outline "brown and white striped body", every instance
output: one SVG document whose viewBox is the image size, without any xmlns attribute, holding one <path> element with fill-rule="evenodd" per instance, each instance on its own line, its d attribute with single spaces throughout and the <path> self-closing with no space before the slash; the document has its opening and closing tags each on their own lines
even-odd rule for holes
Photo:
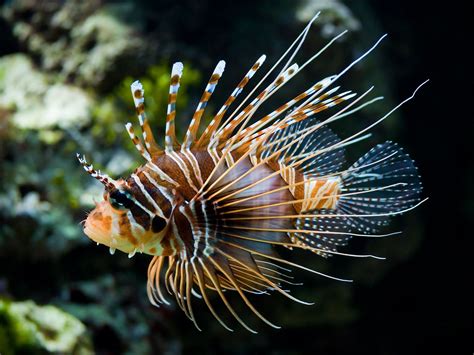
<svg viewBox="0 0 474 355">
<path fill-rule="evenodd" d="M 211 152 L 200 150 L 188 150 L 162 154 L 156 157 L 150 162 L 140 167 L 127 179 L 123 182 L 123 186 L 129 191 L 143 209 L 126 213 L 118 213 L 116 218 L 109 213 L 106 219 L 115 221 L 110 226 L 112 235 L 121 235 L 130 242 L 129 254 L 135 250 L 152 255 L 170 255 L 178 253 L 186 246 L 183 240 L 190 240 L 193 245 L 193 238 L 184 238 L 183 235 L 193 235 L 191 225 L 179 223 L 167 229 L 166 234 L 160 239 L 158 245 L 155 238 L 148 242 L 136 238 L 137 230 L 151 231 L 153 215 L 157 215 L 167 220 L 171 219 L 182 213 L 176 206 L 181 203 L 189 203 L 194 197 L 204 181 L 208 178 L 216 165 Z M 280 187 L 291 185 L 304 180 L 304 184 L 288 189 L 293 199 L 305 202 L 295 202 L 294 206 L 288 205 L 288 214 L 310 210 L 317 208 L 335 208 L 339 189 L 338 180 L 334 178 L 318 179 L 305 176 L 294 169 L 272 169 L 272 164 L 266 164 L 267 168 L 262 167 L 260 177 L 269 176 L 277 170 L 279 175 L 271 180 L 271 186 L 263 185 L 261 191 L 271 190 L 276 184 Z M 86 226 L 93 221 L 98 224 L 98 219 L 103 218 L 103 213 L 92 212 Z M 263 196 L 245 204 L 245 208 L 262 204 Z M 242 164 L 250 166 L 250 159 L 245 159 Z M 113 225 L 121 226 L 118 230 L 112 230 Z M 241 185 L 248 185 L 247 181 L 243 180 Z M 192 245 L 187 245 L 188 249 L 193 249 Z M 87 232 L 93 234 L 88 226 Z M 238 156 L 232 158 L 237 161 Z M 105 223 L 104 229 L 109 225 Z M 185 215 L 188 220 L 190 215 Z M 143 213 L 148 211 L 152 214 Z M 222 172 L 227 168 L 223 167 Z"/>
<path fill-rule="evenodd" d="M 421 185 L 413 161 L 395 144 L 388 142 L 377 145 L 350 167 L 345 168 L 344 148 L 367 137 L 360 135 L 386 117 L 342 141 L 327 127 L 331 122 L 350 115 L 376 100 L 352 108 L 366 93 L 335 113 L 320 121 L 313 120 L 314 115 L 340 105 L 356 96 L 349 91 L 337 94 L 338 87 L 328 88 L 340 77 L 376 46 L 340 72 L 317 82 L 291 100 L 250 123 L 260 106 L 322 52 L 315 55 L 301 66 L 291 63 L 309 30 L 312 20 L 293 44 L 233 112 L 226 117 L 229 108 L 263 64 L 266 57 L 262 55 L 246 74 L 198 138 L 199 127 L 205 108 L 224 71 L 225 62 L 220 61 L 212 73 L 181 144 L 175 134 L 176 101 L 183 69 L 182 63 L 175 63 L 172 69 L 163 149 L 156 142 L 145 113 L 144 90 L 138 81 L 130 85 L 142 134 L 137 136 L 130 122 L 125 126 L 133 143 L 146 162 L 135 170 L 128 178 L 115 180 L 95 169 L 78 154 L 78 159 L 86 171 L 105 186 L 104 198 L 88 216 L 84 225 L 84 233 L 91 239 L 110 248 L 111 253 L 118 249 L 132 256 L 137 252 L 153 255 L 148 271 L 147 293 L 152 304 L 169 303 L 162 291 L 161 284 L 176 298 L 177 304 L 196 325 L 191 299 L 196 294 L 204 301 L 214 316 L 225 328 L 230 329 L 218 315 L 207 295 L 208 290 L 215 291 L 234 318 L 249 331 L 254 332 L 233 309 L 223 291 L 234 291 L 255 315 L 271 326 L 278 328 L 259 313 L 247 298 L 246 293 L 260 294 L 275 291 L 295 301 L 305 304 L 287 292 L 286 285 L 291 284 L 288 267 L 303 269 L 328 278 L 346 281 L 308 268 L 278 256 L 277 246 L 308 250 L 324 257 L 335 255 L 358 257 L 375 257 L 342 253 L 337 249 L 354 236 L 383 236 L 375 232 L 387 224 L 389 217 L 411 209 L 418 204 Z M 290 57 L 264 90 L 252 95 L 286 56 Z"/>
</svg>

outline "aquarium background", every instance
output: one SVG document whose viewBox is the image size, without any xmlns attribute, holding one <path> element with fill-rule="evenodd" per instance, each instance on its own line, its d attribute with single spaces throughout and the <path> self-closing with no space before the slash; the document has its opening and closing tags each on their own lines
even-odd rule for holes
<svg viewBox="0 0 474 355">
<path fill-rule="evenodd" d="M 447 3 L 441 8 L 428 2 L 398 1 L 338 1 L 334 0 L 280 1 L 94 1 L 67 0 L 47 1 L 21 0 L 0 3 L 0 354 L 57 354 L 355 354 L 472 353 L 472 261 L 471 248 L 473 204 L 472 125 L 472 59 L 468 26 L 474 14 L 459 3 Z M 382 45 L 340 81 L 344 88 L 362 92 L 372 85 L 386 98 L 333 128 L 342 137 L 366 126 L 407 97 L 428 77 L 432 80 L 409 102 L 373 131 L 372 138 L 350 148 L 347 161 L 352 162 L 372 146 L 386 140 L 398 141 L 416 161 L 429 201 L 415 211 L 394 220 L 390 230 L 404 230 L 403 235 L 382 240 L 354 240 L 346 250 L 387 256 L 385 261 L 336 257 L 324 261 L 312 254 L 294 253 L 293 261 L 356 280 L 353 284 L 338 283 L 298 271 L 293 275 L 305 285 L 292 288 L 294 295 L 317 304 L 309 307 L 293 303 L 276 294 L 252 299 L 265 316 L 284 327 L 277 331 L 254 319 L 242 303 L 234 302 L 236 308 L 260 334 L 254 336 L 233 323 L 233 334 L 220 327 L 200 300 L 194 302 L 195 314 L 204 331 L 199 332 L 176 306 L 157 308 L 148 303 L 145 288 L 148 257 L 140 254 L 131 259 L 119 252 L 113 255 L 84 236 L 79 223 L 101 195 L 101 186 L 83 172 L 74 155 L 81 151 L 99 167 L 113 176 L 126 176 L 142 162 L 124 130 L 124 123 L 136 121 L 129 86 L 137 77 L 145 85 L 147 110 L 156 134 L 162 139 L 170 67 L 174 61 L 184 61 L 185 69 L 178 102 L 178 133 L 182 133 L 208 78 L 218 60 L 225 59 L 228 65 L 206 113 L 207 121 L 256 59 L 264 52 L 274 62 L 318 10 L 321 14 L 296 61 L 309 57 L 343 29 L 350 31 L 260 111 L 271 109 L 312 82 L 342 69 L 385 33 L 390 34 Z"/>
</svg>

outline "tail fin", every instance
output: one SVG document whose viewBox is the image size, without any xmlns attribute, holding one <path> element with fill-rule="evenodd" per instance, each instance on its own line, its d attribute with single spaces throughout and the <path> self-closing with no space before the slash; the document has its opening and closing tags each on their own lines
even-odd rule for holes
<svg viewBox="0 0 474 355">
<path fill-rule="evenodd" d="M 420 195 L 422 188 L 418 172 L 413 160 L 395 143 L 388 141 L 374 147 L 351 166 L 342 176 L 342 188 L 341 195 L 338 205 L 338 214 L 347 215 L 350 225 L 364 233 L 371 233 L 376 231 L 381 227 L 388 224 L 390 216 L 411 207 L 420 201 Z"/>
<path fill-rule="evenodd" d="M 388 224 L 390 216 L 401 213 L 417 204 L 420 200 L 421 184 L 417 170 L 412 159 L 395 143 L 385 142 L 374 147 L 357 161 L 346 171 L 341 174 L 341 189 L 339 193 L 339 199 L 335 210 L 314 210 L 295 221 L 295 227 L 303 232 L 293 233 L 294 242 L 314 248 L 316 253 L 324 257 L 328 257 L 337 252 L 337 247 L 346 245 L 350 238 L 355 235 L 376 233 L 380 228 Z"/>
</svg>

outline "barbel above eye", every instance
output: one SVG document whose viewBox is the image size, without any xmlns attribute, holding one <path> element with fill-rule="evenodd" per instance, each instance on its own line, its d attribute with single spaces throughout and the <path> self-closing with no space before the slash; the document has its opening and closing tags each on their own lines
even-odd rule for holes
<svg viewBox="0 0 474 355">
<path fill-rule="evenodd" d="M 122 210 L 131 208 L 134 204 L 134 203 L 131 198 L 131 196 L 128 192 L 115 189 L 109 193 L 109 200 L 112 206 L 113 207 L 117 209 Z"/>
</svg>

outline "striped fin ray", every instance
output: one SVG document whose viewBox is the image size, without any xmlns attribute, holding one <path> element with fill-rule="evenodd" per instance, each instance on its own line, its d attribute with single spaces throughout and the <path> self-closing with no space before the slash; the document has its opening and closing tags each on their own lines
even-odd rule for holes
<svg viewBox="0 0 474 355">
<path fill-rule="evenodd" d="M 92 164 L 88 164 L 86 159 L 85 156 L 81 156 L 79 153 L 75 153 L 78 160 L 83 167 L 86 172 L 94 178 L 103 184 L 107 190 L 111 190 L 118 187 L 118 183 L 108 175 L 104 173 L 103 173 L 99 170 L 94 169 Z"/>
<path fill-rule="evenodd" d="M 147 161 L 151 161 L 151 156 L 148 150 L 143 144 L 142 142 L 136 134 L 132 125 L 129 121 L 125 126 L 127 132 L 135 147 L 142 157 L 146 159 Z"/>
<path fill-rule="evenodd" d="M 218 128 L 223 117 L 227 111 L 230 106 L 240 94 L 252 78 L 257 71 L 262 65 L 266 59 L 266 55 L 262 55 L 255 63 L 240 82 L 225 102 L 216 115 L 205 130 L 199 140 L 196 147 L 206 146 L 209 142 L 209 140 L 214 134 Z"/>
<path fill-rule="evenodd" d="M 310 127 L 307 131 L 301 133 L 297 138 L 293 140 L 283 147 L 273 153 L 268 157 L 259 161 L 250 169 L 240 176 L 234 181 L 230 182 L 213 195 L 221 194 L 224 190 L 228 189 L 237 182 L 253 172 L 253 170 L 265 164 L 271 160 L 279 156 L 283 150 L 292 145 L 297 144 L 306 137 L 312 134 L 324 124 L 339 116 L 348 110 L 370 92 L 373 89 L 371 88 L 364 93 L 352 102 L 335 114 L 323 122 Z M 279 169 L 272 174 L 261 179 L 253 184 L 231 193 L 221 198 L 220 200 L 228 199 L 238 192 L 252 187 L 257 184 L 261 184 L 270 178 L 281 173 L 282 169 L 290 168 L 291 166 Z M 274 127 L 262 137 L 256 141 L 261 145 L 263 145 L 268 136 L 275 132 L 278 127 Z M 309 159 L 314 155 L 316 155 L 320 152 L 315 152 L 300 161 L 290 164 L 293 166 L 301 163 Z M 225 174 L 232 170 L 236 164 L 233 164 L 217 180 L 223 179 Z M 249 149 L 239 160 L 248 156 L 254 151 Z M 350 144 L 353 142 L 345 140 L 346 145 Z M 214 186 L 216 182 L 211 185 L 206 193 Z"/>
<path fill-rule="evenodd" d="M 142 132 L 143 140 L 145 144 L 145 148 L 152 156 L 156 154 L 162 154 L 163 152 L 161 148 L 157 144 L 149 124 L 149 121 L 146 115 L 145 108 L 145 104 L 144 93 L 143 85 L 137 80 L 131 84 L 131 91 L 139 121 L 140 127 Z"/>
<path fill-rule="evenodd" d="M 284 119 L 277 122 L 272 125 L 261 130 L 251 135 L 245 137 L 241 137 L 241 141 L 233 146 L 233 149 L 240 151 L 247 149 L 252 145 L 256 146 L 257 150 L 256 155 L 260 155 L 262 146 L 266 145 L 266 140 L 256 140 L 260 137 L 267 135 L 272 131 L 280 131 L 298 122 L 304 121 L 318 113 L 328 109 L 346 101 L 357 95 L 348 91 L 323 100 L 329 93 L 323 95 L 319 98 L 316 99 L 308 105 L 296 111 L 293 111 L 287 115 Z M 338 89 L 338 87 L 333 89 L 334 91 Z"/>
<path fill-rule="evenodd" d="M 182 148 L 189 149 L 196 139 L 200 123 L 201 118 L 204 112 L 205 108 L 215 89 L 217 85 L 219 80 L 223 73 L 225 68 L 225 61 L 221 60 L 217 65 L 214 70 L 210 78 L 203 94 L 199 102 L 195 112 L 192 118 L 188 129 L 186 133 L 185 138 L 183 142 Z"/>
<path fill-rule="evenodd" d="M 170 83 L 166 122 L 165 142 L 165 146 L 167 153 L 176 149 L 179 145 L 176 140 L 175 124 L 176 108 L 176 101 L 178 92 L 180 85 L 180 80 L 182 75 L 183 69 L 183 64 L 180 62 L 178 62 L 173 64 Z"/>
<path fill-rule="evenodd" d="M 230 122 L 227 125 L 223 126 L 221 131 L 217 132 L 215 139 L 217 145 L 223 142 L 225 142 L 234 131 L 244 120 L 248 121 L 257 108 L 264 102 L 274 93 L 293 77 L 298 70 L 298 64 L 294 64 L 280 75 L 269 85 L 253 100 Z M 233 137 L 238 137 L 238 134 Z"/>
<path fill-rule="evenodd" d="M 238 139 L 248 139 L 249 136 L 256 137 L 250 135 L 255 132 L 270 122 L 275 119 L 284 112 L 290 109 L 294 105 L 300 101 L 308 97 L 318 91 L 320 92 L 329 85 L 330 85 L 331 81 L 334 76 L 323 79 L 302 93 L 278 108 L 272 112 L 243 130 L 239 135 Z M 319 98 L 322 99 L 323 95 Z"/>
<path fill-rule="evenodd" d="M 307 153 L 313 153 L 334 145 L 340 141 L 336 134 L 326 126 L 322 126 L 311 135 L 307 136 L 298 144 L 288 146 L 288 143 L 296 137 L 300 131 L 304 131 L 306 128 L 321 124 L 316 119 L 308 119 L 291 125 L 274 133 L 268 140 L 268 144 L 262 152 L 261 159 L 264 159 L 286 146 L 281 153 L 279 160 L 287 165 L 297 161 L 300 158 L 306 156 Z M 316 156 L 298 169 L 303 173 L 314 177 L 319 176 L 324 176 L 340 170 L 345 163 L 344 148 L 340 148 L 326 151 L 321 154 Z"/>
<path fill-rule="evenodd" d="M 161 284 L 161 280 L 163 265 L 167 258 L 163 256 L 155 256 L 150 263 L 148 269 L 147 280 L 147 294 L 149 299 L 153 305 L 158 306 L 156 301 L 160 304 L 170 305 L 170 302 L 165 298 L 161 289 L 162 288 L 158 286 Z"/>
<path fill-rule="evenodd" d="M 321 12 L 317 12 L 312 18 L 307 25 L 294 41 L 267 72 L 264 76 L 256 85 L 247 96 L 243 100 L 237 108 L 230 116 L 218 131 L 217 134 L 221 133 L 223 127 L 226 127 L 230 121 L 241 108 L 252 96 L 260 86 L 273 72 L 288 55 L 290 55 L 280 72 L 277 76 L 277 78 L 279 77 L 287 71 L 295 56 L 296 56 L 305 40 L 308 33 L 313 23 L 319 16 Z"/>
</svg>

